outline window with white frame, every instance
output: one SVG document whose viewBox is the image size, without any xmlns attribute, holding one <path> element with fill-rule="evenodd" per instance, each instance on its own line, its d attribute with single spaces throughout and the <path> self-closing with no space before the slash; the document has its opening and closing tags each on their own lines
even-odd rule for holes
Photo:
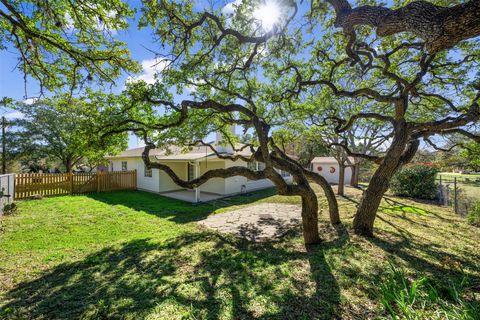
<svg viewBox="0 0 480 320">
<path fill-rule="evenodd" d="M 127 161 L 122 161 L 121 164 L 121 170 L 123 171 L 127 171 L 128 169 L 127 165 Z"/>
<path fill-rule="evenodd" d="M 247 163 L 247 167 L 248 169 L 253 171 L 257 171 L 257 161 L 250 161 L 248 162 Z"/>
<path fill-rule="evenodd" d="M 152 170 L 151 168 L 149 169 L 145 164 L 144 167 L 144 177 L 152 177 Z"/>
<path fill-rule="evenodd" d="M 187 177 L 188 181 L 190 181 L 194 179 L 195 177 L 195 166 L 193 164 L 189 163 L 187 165 Z"/>
<path fill-rule="evenodd" d="M 265 163 L 261 162 L 257 162 L 257 171 L 261 171 L 265 169 Z"/>
<path fill-rule="evenodd" d="M 113 161 L 109 161 L 109 171 L 112 172 L 114 171 L 114 168 Z"/>
<path fill-rule="evenodd" d="M 256 161 L 249 161 L 251 162 L 247 162 L 247 168 L 254 171 L 261 171 L 265 169 L 265 163 Z"/>
<path fill-rule="evenodd" d="M 290 175 L 290 173 L 284 170 L 280 170 L 280 173 L 282 177 L 289 177 Z"/>
</svg>

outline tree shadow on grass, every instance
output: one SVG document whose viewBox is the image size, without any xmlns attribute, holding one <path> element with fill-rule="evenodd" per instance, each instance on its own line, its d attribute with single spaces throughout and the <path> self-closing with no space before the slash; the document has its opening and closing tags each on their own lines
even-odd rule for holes
<svg viewBox="0 0 480 320">
<path fill-rule="evenodd" d="M 249 319 L 253 318 L 270 319 L 340 319 L 338 308 L 340 301 L 339 288 L 324 257 L 324 249 L 321 245 L 307 250 L 264 243 L 254 244 L 209 232 L 197 232 L 182 235 L 169 241 L 160 243 L 147 239 L 134 240 L 121 245 L 109 247 L 88 256 L 82 261 L 60 265 L 47 272 L 35 280 L 22 283 L 5 294 L 6 304 L 0 308 L 0 318 L 57 319 L 97 319 L 101 318 L 118 319 L 138 319 L 150 316 L 161 319 L 189 318 L 206 319 Z"/>
<path fill-rule="evenodd" d="M 366 238 L 366 240 L 385 251 L 388 256 L 398 258 L 412 269 L 423 274 L 427 274 L 431 276 L 439 283 L 453 283 L 460 287 L 468 283 L 474 286 L 480 285 L 480 276 L 466 270 L 478 270 L 478 262 L 479 256 L 474 254 L 454 254 L 447 252 L 440 246 L 433 243 L 429 244 L 424 241 L 418 241 L 415 237 L 410 234 L 406 235 L 403 230 L 396 228 L 397 232 L 376 231 L 376 237 Z"/>
<path fill-rule="evenodd" d="M 242 195 L 235 196 L 227 198 L 220 202 L 210 202 L 198 204 L 194 204 L 162 196 L 157 194 L 141 191 L 125 191 L 98 193 L 87 195 L 93 199 L 111 205 L 125 206 L 132 209 L 145 212 L 163 218 L 169 218 L 169 220 L 181 224 L 204 219 L 216 210 L 222 208 L 245 204 L 249 204 L 276 194 L 276 188 L 270 188 Z"/>
</svg>

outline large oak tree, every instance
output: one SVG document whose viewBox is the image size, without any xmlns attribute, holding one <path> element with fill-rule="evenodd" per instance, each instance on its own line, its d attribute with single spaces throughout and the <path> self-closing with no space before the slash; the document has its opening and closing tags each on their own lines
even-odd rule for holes
<svg viewBox="0 0 480 320">
<path fill-rule="evenodd" d="M 80 99 L 71 98 L 67 95 L 57 96 L 36 101 L 32 105 L 21 102 L 17 103 L 13 108 L 20 112 L 22 116 L 12 122 L 12 134 L 18 138 L 16 147 L 21 155 L 23 160 L 27 161 L 32 160 L 36 156 L 55 160 L 62 163 L 66 172 L 71 172 L 75 166 L 88 162 L 96 165 L 105 163 L 105 156 L 109 154 L 115 154 L 126 148 L 128 139 L 126 134 L 112 135 L 103 139 L 92 129 L 101 118 L 97 108 L 99 104 L 106 103 L 103 99 L 107 95 L 91 93 L 85 97 Z"/>
<path fill-rule="evenodd" d="M 251 15 L 260 4 L 254 0 L 241 2 L 232 16 L 227 18 L 214 9 L 198 10 L 181 1 L 164 1 L 154 4 L 148 3 L 144 23 L 155 26 L 159 40 L 170 48 L 165 56 L 171 63 L 171 84 L 191 85 L 205 88 L 204 94 L 198 94 L 186 105 L 233 113 L 247 114 L 228 105 L 241 100 L 255 112 L 251 117 L 261 120 L 273 110 L 292 116 L 302 111 L 302 103 L 326 89 L 337 98 L 338 105 L 348 107 L 353 102 L 361 101 L 365 107 L 362 112 L 352 112 L 346 117 L 337 116 L 332 119 L 336 123 L 335 130 L 340 135 L 361 121 L 375 120 L 391 128 L 389 144 L 384 155 L 379 156 L 352 152 L 346 144 L 344 148 L 349 155 L 374 161 L 378 165 L 359 207 L 353 223 L 357 234 L 372 235 L 377 210 L 391 178 L 398 169 L 412 159 L 421 141 L 432 141 L 436 135 L 460 134 L 477 140 L 470 127 L 477 125 L 480 116 L 478 104 L 479 94 L 478 85 L 475 81 L 479 71 L 479 48 L 476 36 L 476 1 L 453 7 L 467 10 L 472 23 L 466 23 L 473 31 L 462 38 L 452 39 L 444 48 L 434 49 L 429 42 L 432 38 L 409 27 L 377 37 L 371 27 L 382 28 L 378 23 L 366 23 L 363 19 L 347 26 L 345 21 L 380 9 L 373 6 L 358 10 L 338 6 L 341 1 L 330 6 L 321 1 L 312 2 L 310 6 L 293 2 L 280 2 L 282 15 L 275 26 L 267 30 Z M 393 13 L 407 19 L 416 15 L 408 10 L 425 3 L 417 2 Z M 345 30 L 341 34 L 331 27 L 334 22 Z M 261 127 L 258 122 L 255 126 L 248 118 L 246 125 Z M 399 1 L 396 5 L 400 8 L 407 2 Z M 212 90 L 223 95 L 211 94 Z M 424 21 L 418 21 L 420 27 Z"/>
</svg>

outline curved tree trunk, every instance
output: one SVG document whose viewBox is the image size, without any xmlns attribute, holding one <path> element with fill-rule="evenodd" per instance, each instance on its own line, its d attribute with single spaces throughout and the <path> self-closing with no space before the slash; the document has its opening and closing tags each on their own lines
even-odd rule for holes
<svg viewBox="0 0 480 320">
<path fill-rule="evenodd" d="M 344 192 L 345 176 L 345 165 L 339 162 L 339 176 L 338 185 L 337 194 L 341 196 L 344 196 Z"/>
<path fill-rule="evenodd" d="M 305 244 L 317 244 L 321 242 L 319 234 L 318 225 L 318 203 L 317 198 L 313 190 L 311 189 L 303 193 L 301 197 L 302 201 L 302 213 L 301 211 L 302 219 L 303 235 Z"/>
<path fill-rule="evenodd" d="M 373 236 L 373 227 L 377 212 L 384 194 L 388 190 L 389 184 L 393 176 L 401 166 L 411 160 L 418 148 L 419 140 L 408 142 L 405 127 L 400 129 L 384 159 L 375 172 L 365 192 L 354 219 L 353 226 L 356 234 L 367 236 Z"/>
<path fill-rule="evenodd" d="M 354 229 L 356 234 L 367 236 L 373 236 L 373 227 L 376 216 L 376 214 L 383 196 L 388 188 L 390 179 L 393 175 L 392 170 L 385 165 L 383 163 L 375 172 L 366 190 L 359 206 L 353 222 Z"/>
<path fill-rule="evenodd" d="M 333 189 L 326 179 L 320 175 L 310 171 L 304 171 L 305 175 L 312 180 L 322 188 L 327 199 L 329 210 L 329 216 L 331 224 L 335 225 L 341 223 L 339 212 L 338 203 Z"/>
</svg>

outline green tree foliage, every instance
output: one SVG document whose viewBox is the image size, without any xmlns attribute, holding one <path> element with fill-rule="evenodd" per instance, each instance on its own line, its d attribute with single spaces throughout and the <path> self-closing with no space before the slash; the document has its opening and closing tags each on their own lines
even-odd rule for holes
<svg viewBox="0 0 480 320">
<path fill-rule="evenodd" d="M 125 43 L 115 39 L 114 34 L 118 31 L 129 28 L 128 19 L 132 17 L 134 12 L 124 1 L 118 0 L 55 1 L 13 0 L 1 0 L 0 13 L 0 50 L 15 49 L 19 55 L 19 62 L 18 66 L 23 73 L 39 81 L 41 90 L 68 87 L 72 90 L 92 81 L 103 82 L 112 82 L 124 71 L 139 72 L 139 66 L 130 57 L 130 53 Z"/>
<path fill-rule="evenodd" d="M 476 171 L 480 171 L 480 143 L 476 143 L 474 142 L 466 145 L 465 146 L 461 153 L 461 156 L 464 157 L 464 161 L 466 162 L 466 166 L 472 170 Z"/>
<path fill-rule="evenodd" d="M 397 172 L 394 176 L 390 184 L 390 188 L 395 195 L 404 196 L 422 199 L 436 199 L 437 185 L 435 180 L 438 170 L 432 167 L 420 165 L 408 165 Z"/>
<path fill-rule="evenodd" d="M 40 100 L 32 104 L 18 103 L 14 108 L 22 113 L 23 117 L 15 121 L 16 133 L 20 140 L 19 147 L 25 161 L 36 162 L 44 158 L 60 161 L 63 165 L 65 170 L 69 172 L 76 166 L 84 162 L 100 164 L 105 162 L 104 157 L 108 154 L 114 154 L 126 148 L 128 140 L 126 133 L 102 137 L 92 129 L 99 118 L 98 104 L 100 99 L 95 99 L 95 94 L 91 93 L 90 98 L 78 99 L 70 98 L 66 95 Z"/>
</svg>

